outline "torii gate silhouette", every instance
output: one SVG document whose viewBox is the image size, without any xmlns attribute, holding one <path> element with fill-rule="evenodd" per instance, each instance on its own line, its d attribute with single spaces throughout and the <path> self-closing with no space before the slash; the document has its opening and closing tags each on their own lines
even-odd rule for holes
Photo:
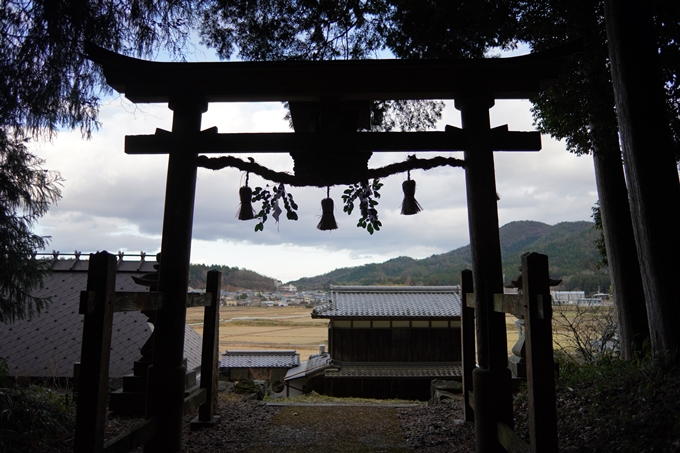
<svg viewBox="0 0 680 453">
<path fill-rule="evenodd" d="M 480 423 L 483 416 L 513 426 L 511 379 L 508 367 L 505 315 L 493 311 L 493 294 L 503 292 L 494 160 L 493 151 L 540 151 L 541 141 L 539 132 L 510 132 L 506 126 L 491 129 L 488 111 L 498 99 L 525 99 L 533 97 L 555 81 L 566 58 L 578 51 L 579 44 L 567 44 L 551 50 L 507 59 L 430 60 L 398 60 L 179 63 L 150 62 L 120 55 L 92 45 L 86 45 L 86 56 L 102 66 L 108 85 L 134 103 L 166 103 L 173 112 L 172 132 L 159 131 L 154 135 L 126 136 L 125 150 L 127 154 L 168 153 L 169 157 L 161 249 L 163 259 L 159 280 L 159 291 L 165 294 L 167 308 L 159 312 L 155 327 L 156 336 L 153 363 L 148 372 L 147 417 L 157 417 L 160 434 L 145 444 L 144 452 L 179 452 L 181 448 L 184 385 L 183 344 L 196 179 L 199 153 L 318 152 L 366 151 L 379 152 L 408 151 L 463 151 L 474 284 L 478 367 L 473 378 L 475 391 L 494 394 L 489 407 L 475 407 L 477 445 L 487 445 L 496 432 L 484 432 L 489 423 Z M 453 99 L 462 119 L 462 129 L 447 127 L 446 132 L 345 132 L 337 129 L 340 105 L 345 103 L 404 99 Z M 214 130 L 201 132 L 201 117 L 210 102 L 258 102 L 287 101 L 293 104 L 319 108 L 325 127 L 319 132 L 302 131 L 280 134 L 219 134 Z M 492 445 L 483 451 L 498 451 L 497 445 Z"/>
</svg>

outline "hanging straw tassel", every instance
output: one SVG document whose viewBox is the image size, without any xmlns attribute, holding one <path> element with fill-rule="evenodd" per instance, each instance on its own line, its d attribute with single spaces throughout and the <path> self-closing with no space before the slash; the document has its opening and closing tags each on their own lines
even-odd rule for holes
<svg viewBox="0 0 680 453">
<path fill-rule="evenodd" d="M 322 215 L 320 220 L 316 228 L 323 231 L 334 230 L 338 228 L 338 226 L 334 216 L 334 203 L 329 194 L 330 189 L 328 186 L 327 191 L 327 197 L 321 201 L 322 211 Z"/>
<path fill-rule="evenodd" d="M 254 218 L 254 212 L 251 201 L 252 197 L 252 189 L 248 187 L 248 183 L 249 173 L 246 173 L 246 184 L 239 189 L 240 202 L 240 208 L 237 216 L 239 220 L 250 220 Z"/>
<path fill-rule="evenodd" d="M 416 182 L 410 179 L 410 170 L 408 173 L 408 179 L 402 183 L 402 187 L 404 194 L 404 199 L 401 208 L 401 215 L 412 215 L 416 214 L 422 210 L 421 205 L 417 201 L 414 196 L 415 194 Z"/>
</svg>

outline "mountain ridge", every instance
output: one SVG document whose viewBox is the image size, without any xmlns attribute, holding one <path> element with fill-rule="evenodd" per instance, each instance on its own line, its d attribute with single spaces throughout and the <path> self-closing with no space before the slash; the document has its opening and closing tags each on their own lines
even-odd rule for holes
<svg viewBox="0 0 680 453">
<path fill-rule="evenodd" d="M 551 277 L 563 280 L 559 290 L 582 290 L 589 293 L 608 290 L 610 283 L 608 270 L 596 268 L 599 255 L 594 243 L 599 233 L 595 230 L 593 221 L 562 222 L 552 226 L 541 222 L 525 220 L 510 222 L 499 229 L 502 258 L 502 265 L 506 282 L 518 276 L 522 253 L 530 251 L 546 254 L 549 258 Z M 421 259 L 406 257 L 397 257 L 381 263 L 373 263 L 355 267 L 337 269 L 328 273 L 312 277 L 307 277 L 290 282 L 301 290 L 326 289 L 331 285 L 444 285 L 459 284 L 460 271 L 471 266 L 470 244 L 455 250 Z"/>
</svg>

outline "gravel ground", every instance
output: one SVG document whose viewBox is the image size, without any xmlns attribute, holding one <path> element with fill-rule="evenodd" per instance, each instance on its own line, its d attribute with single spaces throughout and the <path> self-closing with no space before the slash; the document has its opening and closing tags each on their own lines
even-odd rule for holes
<svg viewBox="0 0 680 453">
<path fill-rule="evenodd" d="M 425 453 L 475 453 L 475 437 L 474 424 L 463 420 L 462 396 L 460 399 L 447 404 L 433 406 L 417 407 L 397 410 L 399 418 L 409 446 L 414 451 Z"/>
<path fill-rule="evenodd" d="M 247 453 L 324 451 L 329 452 L 381 452 L 398 453 L 412 451 L 427 453 L 453 452 L 470 453 L 475 452 L 473 424 L 463 422 L 462 406 L 460 401 L 438 406 L 391 407 L 381 405 L 320 406 L 273 406 L 249 403 L 234 395 L 221 395 L 217 414 L 221 416 L 221 422 L 213 428 L 193 431 L 189 430 L 189 423 L 196 415 L 186 416 L 183 437 L 183 453 L 220 453 L 243 452 Z M 112 438 L 134 425 L 139 419 L 110 416 L 107 424 L 106 439 Z M 134 453 L 142 452 L 141 448 Z"/>
</svg>

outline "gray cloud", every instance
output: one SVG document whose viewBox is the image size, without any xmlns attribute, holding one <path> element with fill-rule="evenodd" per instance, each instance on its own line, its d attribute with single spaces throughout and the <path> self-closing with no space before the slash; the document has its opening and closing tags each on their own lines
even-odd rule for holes
<svg viewBox="0 0 680 453">
<path fill-rule="evenodd" d="M 321 213 L 320 204 L 326 190 L 309 188 L 289 188 L 300 208 L 298 222 L 282 220 L 279 226 L 270 218 L 261 234 L 253 231 L 255 223 L 236 220 L 239 200 L 237 191 L 244 181 L 244 174 L 232 168 L 214 172 L 199 168 L 193 233 L 196 258 L 223 264 L 256 263 L 259 271 L 286 280 L 333 269 L 401 255 L 420 258 L 466 245 L 468 241 L 465 176 L 461 168 L 442 168 L 426 171 L 413 171 L 411 176 L 417 183 L 416 197 L 425 209 L 416 216 L 399 216 L 404 175 L 396 175 L 385 179 L 379 206 L 383 229 L 372 236 L 356 226 L 357 214 L 348 217 L 342 210 L 342 187 L 333 187 L 331 192 L 340 229 L 332 232 L 320 232 L 315 227 Z M 40 233 L 53 236 L 50 249 L 91 251 L 104 249 L 155 252 L 160 245 L 167 161 L 167 156 L 131 156 L 123 153 L 124 135 L 153 133 L 156 127 L 170 129 L 170 111 L 164 106 L 144 106 L 139 110 L 113 102 L 102 109 L 103 128 L 87 143 L 77 134 L 62 133 L 52 144 L 33 144 L 33 150 L 47 160 L 48 167 L 60 170 L 66 179 L 63 199 L 40 223 Z M 553 224 L 561 221 L 587 220 L 596 197 L 591 158 L 570 156 L 561 144 L 544 136 L 544 150 L 537 153 L 496 153 L 495 159 L 500 223 L 530 219 Z M 204 128 L 217 125 L 221 132 L 246 131 L 287 131 L 282 108 L 277 104 L 211 106 L 203 121 Z M 491 110 L 493 126 L 508 123 L 511 130 L 532 130 L 529 102 L 500 102 Z M 286 155 L 258 155 L 256 161 L 281 171 L 292 171 L 292 161 Z M 368 165 L 375 167 L 403 160 L 407 154 L 375 154 Z M 458 112 L 449 105 L 441 124 L 457 124 Z M 267 183 L 256 175 L 250 177 L 251 187 Z M 463 153 L 450 153 L 461 159 Z"/>
</svg>

